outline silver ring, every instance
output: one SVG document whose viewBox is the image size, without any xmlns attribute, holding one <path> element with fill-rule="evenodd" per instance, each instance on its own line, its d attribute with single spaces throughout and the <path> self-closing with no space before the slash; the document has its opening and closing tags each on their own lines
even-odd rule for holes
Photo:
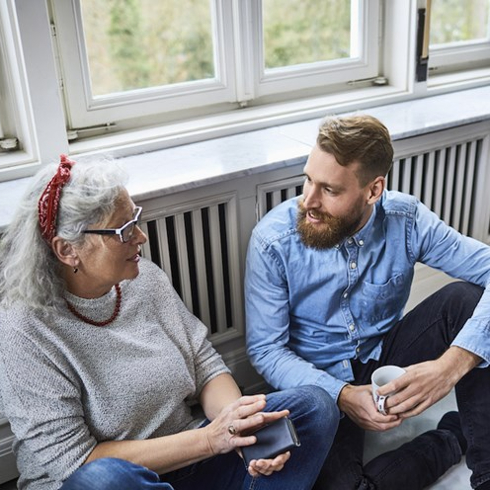
<svg viewBox="0 0 490 490">
<path fill-rule="evenodd" d="M 228 433 L 233 436 L 234 436 L 238 433 L 237 432 L 233 425 L 229 425 L 231 426 L 228 426 Z"/>
</svg>

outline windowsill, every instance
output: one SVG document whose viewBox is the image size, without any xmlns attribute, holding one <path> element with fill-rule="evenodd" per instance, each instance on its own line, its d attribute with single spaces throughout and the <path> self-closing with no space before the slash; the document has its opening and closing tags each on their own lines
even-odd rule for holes
<svg viewBox="0 0 490 490">
<path fill-rule="evenodd" d="M 128 171 L 130 178 L 128 188 L 135 201 L 140 201 L 253 174 L 298 164 L 304 161 L 314 143 L 321 118 L 317 117 L 309 120 L 252 131 L 120 158 L 121 165 Z M 386 124 L 394 141 L 490 119 L 490 86 L 473 89 L 361 110 L 378 118 Z M 26 178 L 0 183 L 0 231 L 12 220 L 14 210 L 30 179 Z"/>
<path fill-rule="evenodd" d="M 112 134 L 108 132 L 102 135 L 70 142 L 70 155 L 97 154 L 106 150 L 116 157 L 120 157 L 182 145 L 267 128 L 275 124 L 277 126 L 321 117 L 327 112 L 345 112 L 373 105 L 382 105 L 399 101 L 408 94 L 399 88 L 387 85 L 388 86 L 365 86 L 350 90 L 317 97 L 303 98 L 296 100 L 279 102 L 256 106 L 247 106 L 237 110 L 236 105 L 232 104 L 232 109 L 220 111 L 216 114 L 207 114 L 200 117 L 190 117 L 186 120 L 137 129 L 120 130 Z"/>
</svg>

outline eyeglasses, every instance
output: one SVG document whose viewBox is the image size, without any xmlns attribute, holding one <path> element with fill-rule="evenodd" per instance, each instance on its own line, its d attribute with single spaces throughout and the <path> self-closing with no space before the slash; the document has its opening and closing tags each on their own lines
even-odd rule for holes
<svg viewBox="0 0 490 490">
<path fill-rule="evenodd" d="M 99 234 L 104 235 L 119 235 L 121 242 L 126 243 L 133 237 L 135 226 L 138 225 L 138 221 L 140 217 L 142 211 L 142 207 L 136 206 L 135 209 L 135 214 L 133 219 L 125 224 L 121 228 L 113 229 L 91 229 L 83 230 L 83 233 Z"/>
</svg>

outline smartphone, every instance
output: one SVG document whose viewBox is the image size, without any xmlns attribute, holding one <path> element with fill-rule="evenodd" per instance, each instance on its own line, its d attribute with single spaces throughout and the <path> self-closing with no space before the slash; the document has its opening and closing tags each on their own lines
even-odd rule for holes
<svg viewBox="0 0 490 490">
<path fill-rule="evenodd" d="M 252 434 L 256 436 L 257 441 L 254 445 L 241 447 L 241 450 L 245 464 L 248 467 L 251 460 L 264 459 L 269 459 L 286 452 L 301 445 L 292 420 L 287 417 L 283 417 L 261 428 Z"/>
</svg>

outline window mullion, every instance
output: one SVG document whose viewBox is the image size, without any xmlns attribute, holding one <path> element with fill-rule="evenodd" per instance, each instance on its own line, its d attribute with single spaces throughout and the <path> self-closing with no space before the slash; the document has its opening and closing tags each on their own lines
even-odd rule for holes
<svg viewBox="0 0 490 490">
<path fill-rule="evenodd" d="M 233 6 L 228 2 L 224 0 L 212 0 L 213 16 L 213 37 L 215 64 L 217 72 L 216 75 L 218 80 L 229 93 L 228 100 L 234 103 L 236 99 L 235 88 L 235 71 L 233 65 L 234 43 Z M 233 87 L 232 91 L 229 87 Z"/>
<path fill-rule="evenodd" d="M 257 68 L 254 62 L 260 56 L 258 50 L 260 46 L 260 42 L 254 33 L 261 31 L 260 26 L 257 29 L 257 16 L 253 14 L 257 9 L 258 0 L 245 1 L 241 0 L 233 0 L 232 6 L 235 55 L 234 57 L 235 61 L 234 66 L 237 100 L 241 105 L 245 106 L 247 102 L 255 97 L 254 82 L 256 75 Z"/>
</svg>

